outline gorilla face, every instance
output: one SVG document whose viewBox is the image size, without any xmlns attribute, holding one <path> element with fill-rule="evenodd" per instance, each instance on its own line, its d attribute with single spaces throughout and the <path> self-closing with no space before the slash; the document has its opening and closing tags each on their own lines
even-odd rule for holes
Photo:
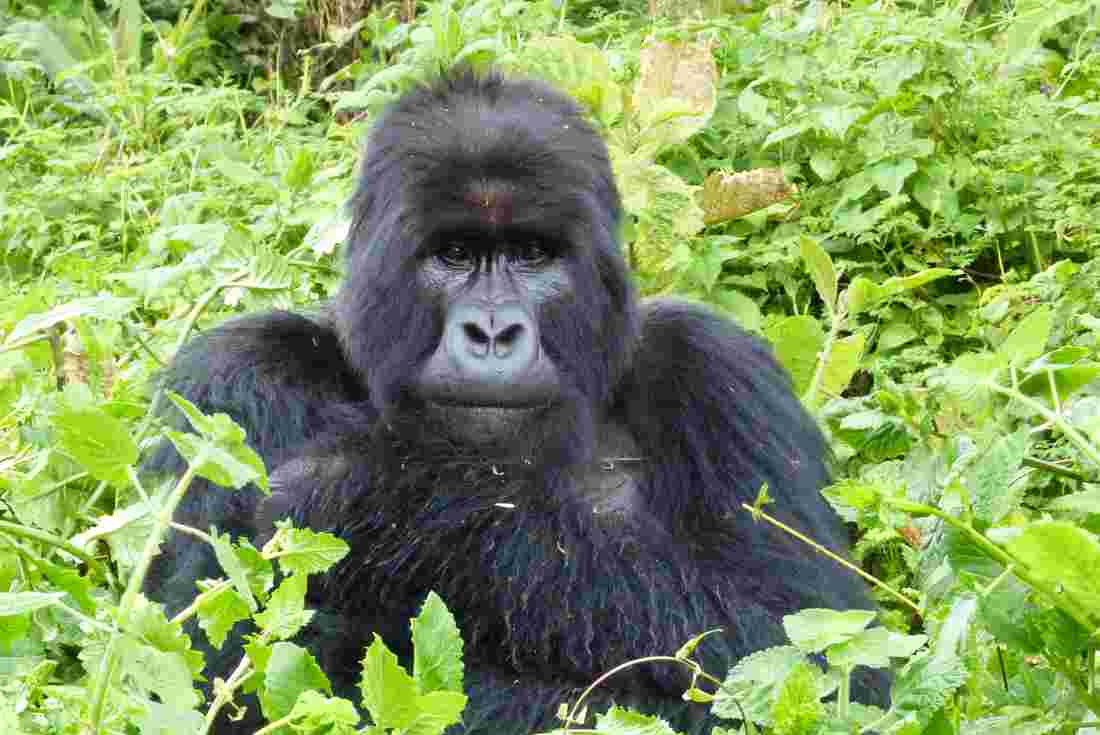
<svg viewBox="0 0 1100 735">
<path fill-rule="evenodd" d="M 633 287 L 618 242 L 621 209 L 604 144 L 573 102 L 542 84 L 511 85 L 498 78 L 475 79 L 471 74 L 410 95 L 389 108 L 372 133 L 359 189 L 350 203 L 354 218 L 348 249 L 347 278 L 336 301 L 336 325 L 348 363 L 362 379 L 370 399 L 392 429 L 421 436 L 438 428 L 444 439 L 469 447 L 503 446 L 509 454 L 540 455 L 547 463 L 578 456 L 591 447 L 594 432 L 628 367 L 637 338 L 638 320 Z"/>
<path fill-rule="evenodd" d="M 424 400 L 457 407 L 492 407 L 504 409 L 525 409 L 557 403 L 562 399 L 561 374 L 543 346 L 539 322 L 546 305 L 561 300 L 571 293 L 571 280 L 560 248 L 522 231 L 443 233 L 433 241 L 419 262 L 418 279 L 421 288 L 432 295 L 444 314 L 442 334 L 436 349 L 421 369 L 415 391 Z"/>
</svg>

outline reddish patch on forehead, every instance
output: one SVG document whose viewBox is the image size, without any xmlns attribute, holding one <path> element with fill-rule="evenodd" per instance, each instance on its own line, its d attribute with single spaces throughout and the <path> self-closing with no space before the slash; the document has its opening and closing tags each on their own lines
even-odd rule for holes
<svg viewBox="0 0 1100 735">
<path fill-rule="evenodd" d="M 491 187 L 479 187 L 468 191 L 465 195 L 464 202 L 481 224 L 497 227 L 511 225 L 513 220 L 513 196 L 511 192 L 501 190 Z"/>
</svg>

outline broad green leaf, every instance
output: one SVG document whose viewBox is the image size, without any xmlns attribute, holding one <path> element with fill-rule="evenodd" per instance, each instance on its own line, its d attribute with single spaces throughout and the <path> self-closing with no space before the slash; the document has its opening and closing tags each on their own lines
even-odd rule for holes
<svg viewBox="0 0 1100 735">
<path fill-rule="evenodd" d="M 1031 445 L 1029 427 L 1023 427 L 1015 432 L 995 440 L 979 459 L 969 466 L 960 480 L 971 501 L 974 513 L 980 519 L 990 524 L 994 524 L 1016 508 L 1026 486 L 1021 481 L 1020 473 L 1023 461 Z"/>
<path fill-rule="evenodd" d="M 959 275 L 960 271 L 944 268 L 932 268 L 904 277 L 894 277 L 878 284 L 863 276 L 852 279 L 848 289 L 849 312 L 853 315 L 868 309 L 886 299 L 927 284 L 935 280 L 953 275 Z"/>
<path fill-rule="evenodd" d="M 891 658 L 907 659 L 928 641 L 928 637 L 924 635 L 905 635 L 891 631 L 881 626 L 862 631 L 848 640 L 830 647 L 827 652 L 827 658 L 830 664 L 843 670 L 849 670 L 856 666 L 867 666 L 875 668 L 885 668 L 889 666 Z"/>
<path fill-rule="evenodd" d="M 1047 510 L 1079 514 L 1100 514 L 1100 489 L 1094 489 L 1065 495 L 1055 499 L 1046 506 Z"/>
<path fill-rule="evenodd" d="M 874 619 L 877 613 L 870 610 L 852 610 L 840 611 L 812 608 L 803 610 L 795 614 L 784 616 L 783 627 L 792 643 L 805 653 L 818 653 L 830 647 L 848 641 L 864 631 Z"/>
<path fill-rule="evenodd" d="M 405 731 L 409 735 L 442 735 L 452 725 L 461 721 L 461 715 L 467 703 L 467 696 L 459 692 L 447 691 L 434 691 L 416 698 L 417 715 Z"/>
<path fill-rule="evenodd" d="M 332 722 L 353 726 L 358 724 L 361 718 L 353 703 L 345 699 L 324 697 L 321 693 L 315 690 L 307 690 L 300 694 L 294 704 L 290 716 L 300 728 L 307 732 Z"/>
<path fill-rule="evenodd" d="M 313 656 L 306 649 L 286 641 L 273 644 L 264 672 L 264 686 L 259 696 L 264 714 L 270 721 L 284 717 L 294 709 L 299 697 L 308 691 L 331 693 L 331 685 L 327 677 L 321 670 Z"/>
<path fill-rule="evenodd" d="M 137 715 L 135 723 L 142 735 L 200 735 L 204 728 L 204 718 L 201 713 L 190 708 L 180 708 L 147 699 L 141 702 L 142 709 L 141 714 Z"/>
<path fill-rule="evenodd" d="M 1053 312 L 1048 305 L 1040 305 L 1019 323 L 1000 346 L 997 352 L 1014 365 L 1019 366 L 1028 363 L 1042 355 L 1053 328 Z"/>
<path fill-rule="evenodd" d="M 816 665 L 804 660 L 786 678 L 779 689 L 772 708 L 773 730 L 780 735 L 801 735 L 815 732 L 818 725 L 825 715 L 825 706 L 820 700 L 820 680 L 825 677 Z"/>
<path fill-rule="evenodd" d="M 766 329 L 766 337 L 772 345 L 780 362 L 791 374 L 795 392 L 800 395 L 805 392 L 811 381 L 816 367 L 818 356 L 824 344 L 825 335 L 820 323 L 812 317 L 805 315 L 796 315 L 779 320 Z"/>
<path fill-rule="evenodd" d="M 825 182 L 831 182 L 840 172 L 842 168 L 841 162 L 834 156 L 824 150 L 816 150 L 810 160 L 810 165 L 813 171 Z"/>
<path fill-rule="evenodd" d="M 913 715 L 921 722 L 929 721 L 957 689 L 967 681 L 968 673 L 961 661 L 955 656 L 934 656 L 926 654 L 909 661 L 896 678 L 892 693 L 891 713 L 901 717 Z M 923 726 L 910 731 L 916 733 L 924 732 Z"/>
<path fill-rule="evenodd" d="M 117 487 L 126 487 L 130 482 L 128 469 L 138 461 L 139 450 L 133 439 L 131 429 L 120 420 L 98 408 L 77 408 L 62 406 L 51 418 L 56 433 L 62 450 L 85 468 L 95 479 L 107 482 Z"/>
<path fill-rule="evenodd" d="M 1020 391 L 1028 395 L 1039 396 L 1051 400 L 1051 381 L 1053 377 L 1054 389 L 1058 395 L 1058 401 L 1064 401 L 1076 392 L 1100 378 L 1100 363 L 1087 362 L 1071 365 L 1052 365 L 1039 370 L 1022 380 L 1019 385 Z"/>
<path fill-rule="evenodd" d="M 872 82 L 879 94 L 885 97 L 894 97 L 903 83 L 921 72 L 924 67 L 924 61 L 921 55 L 916 53 L 905 53 L 878 59 L 878 66 L 872 78 Z"/>
<path fill-rule="evenodd" d="M 901 192 L 907 179 L 918 170 L 916 163 L 912 158 L 902 158 L 904 159 L 883 161 L 870 168 L 867 173 L 878 188 L 890 196 L 895 196 Z"/>
<path fill-rule="evenodd" d="M 298 149 L 289 167 L 284 175 L 284 182 L 291 191 L 296 192 L 304 190 L 312 181 L 316 166 L 313 154 L 308 148 L 303 147 Z"/>
<path fill-rule="evenodd" d="M 258 608 L 250 586 L 245 565 L 238 559 L 229 534 L 219 534 L 215 531 L 212 535 L 215 554 L 219 564 L 230 580 L 237 593 L 248 607 L 250 612 L 255 612 Z"/>
<path fill-rule="evenodd" d="M 1096 618 L 1100 618 L 1100 579 L 1095 572 L 1100 566 L 1100 544 L 1094 535 L 1071 523 L 1060 521 L 1039 521 L 1025 526 L 1022 532 L 1010 539 L 1005 545 L 1005 549 L 1028 567 L 1030 572 L 1040 578 L 1050 580 L 1065 594 L 1071 595 L 1081 606 L 1091 611 Z"/>
<path fill-rule="evenodd" d="M 137 300 L 104 295 L 75 300 L 56 307 L 45 313 L 31 315 L 20 321 L 6 337 L 4 343 L 9 345 L 20 341 L 36 333 L 46 331 L 63 322 L 80 317 L 90 317 L 111 321 L 119 321 L 139 304 Z"/>
<path fill-rule="evenodd" d="M 296 574 L 284 578 L 269 598 L 266 608 L 255 616 L 256 622 L 272 637 L 284 640 L 291 638 L 307 625 L 314 615 L 313 611 L 305 609 L 305 597 L 307 589 L 308 577 L 302 574 Z"/>
<path fill-rule="evenodd" d="M 866 340 L 862 334 L 853 334 L 834 342 L 825 365 L 821 383 L 821 393 L 823 397 L 832 397 L 839 396 L 848 386 L 853 376 L 859 368 Z"/>
<path fill-rule="evenodd" d="M 751 84 L 745 88 L 737 98 L 737 108 L 748 119 L 755 124 L 768 127 L 773 127 L 777 121 L 768 113 L 768 100 L 756 92 Z"/>
<path fill-rule="evenodd" d="M 818 107 L 815 111 L 821 129 L 842 140 L 844 139 L 848 130 L 865 112 L 864 108 L 857 106 L 830 105 Z"/>
<path fill-rule="evenodd" d="M 232 586 L 226 586 L 218 592 L 202 598 L 197 608 L 198 622 L 211 644 L 216 648 L 221 648 L 229 632 L 237 622 L 249 618 L 251 613 L 249 605 Z"/>
<path fill-rule="evenodd" d="M 50 606 L 60 604 L 65 595 L 65 592 L 53 592 L 49 593 L 37 592 L 20 592 L 16 593 L 0 593 L 0 617 L 5 617 L 19 615 Z"/>
<path fill-rule="evenodd" d="M 282 524 L 270 543 L 264 549 L 265 554 L 276 556 L 281 570 L 287 573 L 310 574 L 325 572 L 347 555 L 349 548 L 348 544 L 330 533 L 324 532 L 320 533 L 307 529 L 299 529 Z"/>
<path fill-rule="evenodd" d="M 165 433 L 179 453 L 188 463 L 194 466 L 195 473 L 217 485 L 228 488 L 238 489 L 250 483 L 254 483 L 263 489 L 268 489 L 266 472 L 258 455 L 247 445 L 239 444 L 231 448 L 225 448 L 204 440 L 193 434 L 171 431 Z"/>
<path fill-rule="evenodd" d="M 415 681 L 398 662 L 396 655 L 389 650 L 379 636 L 375 633 L 373 643 L 368 647 L 363 660 L 363 675 L 360 685 L 363 706 L 367 709 L 376 726 L 383 728 L 404 729 L 412 723 L 418 714 L 417 700 L 418 694 Z"/>
<path fill-rule="evenodd" d="M 613 706 L 605 713 L 597 715 L 597 720 L 595 732 L 608 735 L 678 735 L 664 719 Z"/>
<path fill-rule="evenodd" d="M 759 651 L 743 658 L 729 671 L 722 688 L 718 690 L 712 710 L 715 715 L 728 719 L 742 719 L 742 713 L 752 721 L 770 725 L 772 714 L 772 704 L 781 684 L 791 672 L 806 661 L 805 654 L 793 646 L 778 646 Z M 829 692 L 823 691 L 822 696 Z"/>
<path fill-rule="evenodd" d="M 829 313 L 833 315 L 837 306 L 837 275 L 834 265 L 830 256 L 821 246 L 816 239 L 803 235 L 800 239 L 800 254 L 806 268 L 814 282 L 819 296 L 825 304 Z"/>
<path fill-rule="evenodd" d="M 441 598 L 434 592 L 429 593 L 419 615 L 411 621 L 414 656 L 414 676 L 420 693 L 424 694 L 439 690 L 463 692 L 463 641 L 454 617 L 447 608 Z"/>
</svg>

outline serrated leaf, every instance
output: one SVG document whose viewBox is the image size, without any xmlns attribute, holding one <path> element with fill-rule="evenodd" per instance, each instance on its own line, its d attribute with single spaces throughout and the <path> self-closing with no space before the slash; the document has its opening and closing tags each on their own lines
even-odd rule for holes
<svg viewBox="0 0 1100 735">
<path fill-rule="evenodd" d="M 420 693 L 424 694 L 439 690 L 463 692 L 463 641 L 454 617 L 436 592 L 429 592 L 419 615 L 411 621 L 412 635 L 414 650 L 414 676 Z"/>
<path fill-rule="evenodd" d="M 178 452 L 194 469 L 196 474 L 222 487 L 238 489 L 250 483 L 254 483 L 268 492 L 267 477 L 261 458 L 251 448 L 243 444 L 230 448 L 219 446 L 195 435 L 172 431 L 167 431 L 166 435 Z"/>
<path fill-rule="evenodd" d="M 1023 461 L 1030 447 L 1030 431 L 1027 426 L 1013 433 L 995 440 L 979 459 L 969 466 L 960 479 L 970 497 L 974 513 L 980 519 L 990 524 L 994 524 L 1017 507 L 1017 503 L 1025 488 L 1019 476 Z"/>
<path fill-rule="evenodd" d="M 279 719 L 290 713 L 301 695 L 309 691 L 319 691 L 331 694 L 331 684 L 313 657 L 306 649 L 289 642 L 278 642 L 273 645 L 264 670 L 264 685 L 259 696 L 265 717 L 271 720 Z"/>
<path fill-rule="evenodd" d="M 865 630 L 878 614 L 870 610 L 851 610 L 839 611 L 815 608 L 811 608 L 783 617 L 783 627 L 792 643 L 805 653 L 818 653 L 828 648 L 850 640 Z"/>
<path fill-rule="evenodd" d="M 216 648 L 220 649 L 230 631 L 237 622 L 249 618 L 251 613 L 250 607 L 232 586 L 226 586 L 218 592 L 202 598 L 197 608 L 198 622 L 211 644 Z"/>
<path fill-rule="evenodd" d="M 327 571 L 349 553 L 349 544 L 330 533 L 294 528 L 287 525 L 279 528 L 270 549 L 265 548 L 266 552 L 277 557 L 280 568 L 286 573 L 314 574 Z"/>
<path fill-rule="evenodd" d="M 722 687 L 718 690 L 712 710 L 715 715 L 728 719 L 740 719 L 744 716 L 755 723 L 770 724 L 772 703 L 780 685 L 787 675 L 805 660 L 805 654 L 793 646 L 779 646 L 756 652 L 741 659 L 728 673 Z"/>
<path fill-rule="evenodd" d="M 265 609 L 254 617 L 256 621 L 271 637 L 279 639 L 289 639 L 298 633 L 313 617 L 313 611 L 304 608 L 308 579 L 306 575 L 297 574 L 285 578 L 271 595 Z"/>
<path fill-rule="evenodd" d="M 850 639 L 829 648 L 826 656 L 831 665 L 847 671 L 857 666 L 867 666 L 875 668 L 885 668 L 889 666 L 891 658 L 907 659 L 911 656 L 927 642 L 928 637 L 924 635 L 905 635 L 880 627 L 863 630 Z"/>
<path fill-rule="evenodd" d="M 596 732 L 611 735 L 677 735 L 668 722 L 658 717 L 643 714 L 614 706 L 605 713 L 597 715 Z"/>
<path fill-rule="evenodd" d="M 417 689 L 415 681 L 398 662 L 397 657 L 385 645 L 380 636 L 375 633 L 373 641 L 367 650 L 363 659 L 363 675 L 360 686 L 363 697 L 363 705 L 368 711 L 376 726 L 383 728 L 402 729 L 411 724 L 417 715 Z"/>
<path fill-rule="evenodd" d="M 299 695 L 289 716 L 296 723 L 295 728 L 302 728 L 305 732 L 309 732 L 328 723 L 336 723 L 353 726 L 358 724 L 361 718 L 353 703 L 345 699 L 336 697 L 332 698 L 325 697 L 316 690 L 308 690 Z"/>
<path fill-rule="evenodd" d="M 87 470 L 95 479 L 107 482 L 116 487 L 126 487 L 130 482 L 128 469 L 138 461 L 139 450 L 128 427 L 120 420 L 98 408 L 78 408 L 63 406 L 50 417 L 62 449 Z"/>
</svg>

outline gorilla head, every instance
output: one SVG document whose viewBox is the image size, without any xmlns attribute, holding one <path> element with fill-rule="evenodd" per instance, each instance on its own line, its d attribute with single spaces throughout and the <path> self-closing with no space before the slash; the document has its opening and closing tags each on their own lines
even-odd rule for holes
<svg viewBox="0 0 1100 735">
<path fill-rule="evenodd" d="M 597 415 L 625 370 L 638 328 L 634 294 L 618 244 L 621 208 L 604 144 L 572 101 L 540 83 L 508 81 L 497 75 L 479 77 L 466 70 L 404 97 L 381 118 L 370 138 L 360 186 L 350 206 L 355 214 L 348 253 L 347 279 L 337 299 L 337 321 L 349 362 L 365 381 L 373 404 L 390 421 L 427 422 L 463 444 L 539 447 L 543 456 L 569 434 L 576 449 L 589 445 Z"/>
</svg>

